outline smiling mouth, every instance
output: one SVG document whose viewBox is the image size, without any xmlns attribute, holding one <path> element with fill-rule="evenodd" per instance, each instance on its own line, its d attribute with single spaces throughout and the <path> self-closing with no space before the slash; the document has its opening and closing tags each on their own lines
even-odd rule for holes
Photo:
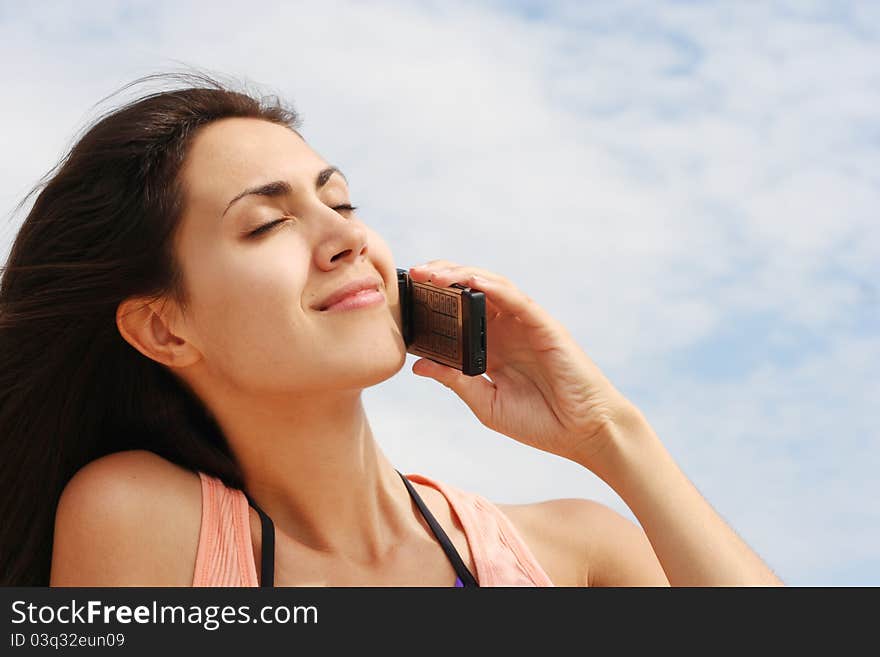
<svg viewBox="0 0 880 657">
<path fill-rule="evenodd" d="M 330 305 L 320 309 L 323 312 L 345 310 L 349 310 L 376 305 L 385 301 L 384 294 L 379 290 L 375 288 L 366 288 L 350 294 Z"/>
<path fill-rule="evenodd" d="M 374 291 L 381 295 L 381 288 L 382 284 L 381 279 L 373 275 L 351 280 L 348 283 L 338 288 L 336 291 L 314 306 L 320 311 L 324 311 L 335 306 L 351 297 L 367 291 Z"/>
</svg>

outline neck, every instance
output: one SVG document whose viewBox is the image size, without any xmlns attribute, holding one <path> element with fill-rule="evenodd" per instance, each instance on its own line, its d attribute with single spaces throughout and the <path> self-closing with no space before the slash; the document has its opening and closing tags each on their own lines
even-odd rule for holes
<svg viewBox="0 0 880 657">
<path fill-rule="evenodd" d="M 360 389 L 332 391 L 322 395 L 280 400 L 228 398 L 210 406 L 221 410 L 215 416 L 242 471 L 247 492 L 273 520 L 277 531 L 307 547 L 350 562 L 364 565 L 378 563 L 397 546 L 420 529 L 405 485 L 374 439 L 362 403 Z"/>
</svg>

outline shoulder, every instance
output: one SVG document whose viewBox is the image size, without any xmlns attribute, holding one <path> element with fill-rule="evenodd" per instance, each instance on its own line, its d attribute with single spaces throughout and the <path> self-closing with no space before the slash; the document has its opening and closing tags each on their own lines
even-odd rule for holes
<svg viewBox="0 0 880 657">
<path fill-rule="evenodd" d="M 562 498 L 527 504 L 496 504 L 520 533 L 553 582 L 558 586 L 668 586 L 668 581 L 647 537 L 639 525 L 604 504 L 593 500 L 577 498 Z"/>
<path fill-rule="evenodd" d="M 192 583 L 201 517 L 201 483 L 198 474 L 171 462 L 148 450 L 128 450 L 104 456 L 89 463 L 76 472 L 62 491 L 56 511 L 50 586 L 188 586 Z"/>
</svg>

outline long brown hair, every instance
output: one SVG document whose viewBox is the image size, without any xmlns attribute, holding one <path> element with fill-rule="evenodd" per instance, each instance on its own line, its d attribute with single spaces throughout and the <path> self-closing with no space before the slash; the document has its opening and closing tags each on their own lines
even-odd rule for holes
<svg viewBox="0 0 880 657">
<path fill-rule="evenodd" d="M 0 285 L 0 586 L 48 586 L 56 507 L 63 488 L 80 467 L 106 454 L 129 449 L 147 449 L 183 466 L 221 478 L 227 485 L 242 488 L 242 478 L 222 433 L 200 400 L 166 367 L 144 356 L 121 337 L 116 324 L 117 306 L 133 295 L 154 299 L 167 295 L 186 308 L 186 293 L 172 247 L 184 200 L 179 174 L 192 137 L 201 126 L 226 117 L 252 117 L 274 122 L 296 131 L 300 120 L 294 109 L 274 95 L 258 96 L 203 73 L 167 73 L 141 77 L 118 91 L 143 82 L 172 81 L 180 88 L 150 93 L 100 117 L 18 205 L 40 191 L 14 240 Z"/>
</svg>

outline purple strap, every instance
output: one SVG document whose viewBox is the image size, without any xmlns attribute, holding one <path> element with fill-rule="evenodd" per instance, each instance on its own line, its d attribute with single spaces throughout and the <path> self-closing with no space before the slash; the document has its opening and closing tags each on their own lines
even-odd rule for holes
<svg viewBox="0 0 880 657">
<path fill-rule="evenodd" d="M 464 587 L 463 583 L 459 577 L 457 577 L 455 582 L 454 587 Z"/>
</svg>

